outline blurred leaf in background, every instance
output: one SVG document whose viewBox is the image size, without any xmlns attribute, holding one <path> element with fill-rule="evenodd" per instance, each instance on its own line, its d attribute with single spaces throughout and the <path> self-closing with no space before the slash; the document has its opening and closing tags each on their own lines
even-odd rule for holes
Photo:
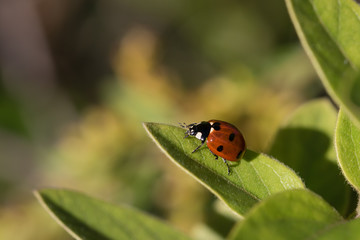
<svg viewBox="0 0 360 240">
<path fill-rule="evenodd" d="M 244 134 L 249 146 L 254 150 L 266 151 L 284 118 L 304 101 L 325 94 L 312 68 L 298 44 L 283 2 L 279 0 L 267 3 L 260 1 L 196 1 L 154 0 L 149 2 L 122 0 L 86 1 L 82 0 L 70 1 L 15 0 L 0 2 L 0 166 L 1 216 L 0 239 L 7 239 L 18 231 L 20 221 L 24 230 L 21 239 L 67 239 L 60 228 L 50 225 L 46 232 L 38 231 L 50 221 L 41 208 L 33 205 L 35 200 L 31 194 L 32 189 L 47 186 L 70 187 L 113 202 L 124 202 L 166 219 L 183 231 L 200 237 L 199 233 L 225 236 L 235 220 L 214 209 L 215 198 L 196 182 L 171 164 L 152 146 L 140 123 L 148 121 L 172 124 L 196 122 L 213 118 L 223 119 L 238 126 Z"/>
</svg>

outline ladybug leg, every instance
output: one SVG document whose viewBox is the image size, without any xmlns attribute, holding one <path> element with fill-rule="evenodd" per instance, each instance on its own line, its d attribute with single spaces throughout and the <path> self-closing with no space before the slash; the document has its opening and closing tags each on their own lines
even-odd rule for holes
<svg viewBox="0 0 360 240">
<path fill-rule="evenodd" d="M 190 136 L 190 132 L 188 131 L 186 131 L 185 134 L 184 139 Z"/>
<path fill-rule="evenodd" d="M 218 160 L 218 156 L 211 151 L 210 152 L 215 156 L 215 160 Z"/>
<path fill-rule="evenodd" d="M 227 162 L 224 158 L 222 158 L 227 167 L 228 171 L 228 175 L 230 175 L 230 168 Z"/>
<path fill-rule="evenodd" d="M 197 148 L 192 151 L 192 153 L 196 152 L 202 145 L 203 147 L 203 145 L 205 142 L 206 141 L 202 141 L 201 145 L 200 144 Z"/>
</svg>

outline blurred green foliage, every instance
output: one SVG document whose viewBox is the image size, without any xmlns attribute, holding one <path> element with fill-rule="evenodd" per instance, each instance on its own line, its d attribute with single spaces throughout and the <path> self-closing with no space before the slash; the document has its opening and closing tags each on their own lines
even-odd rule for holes
<svg viewBox="0 0 360 240">
<path fill-rule="evenodd" d="M 147 121 L 170 123 L 184 122 L 188 123 L 211 119 L 222 119 L 237 125 L 242 131 L 251 149 L 266 152 L 279 126 L 296 107 L 306 100 L 324 95 L 324 91 L 297 40 L 283 1 L 174 1 L 137 1 L 121 0 L 79 1 L 38 1 L 32 10 L 40 19 L 40 34 L 46 41 L 32 42 L 49 48 L 48 59 L 55 68 L 50 68 L 56 80 L 50 84 L 38 82 L 26 77 L 26 72 L 37 72 L 29 64 L 37 61 L 35 57 L 22 65 L 10 60 L 19 56 L 2 56 L 1 63 L 11 63 L 25 74 L 20 78 L 9 73 L 7 64 L 1 64 L 0 106 L 0 239 L 52 239 L 70 239 L 35 202 L 31 192 L 35 187 L 54 186 L 79 190 L 112 202 L 124 202 L 166 219 L 182 231 L 194 236 L 198 236 L 214 229 L 220 236 L 225 235 L 234 221 L 229 217 L 224 216 L 209 220 L 209 216 L 220 215 L 214 208 L 215 198 L 196 182 L 171 164 L 153 145 L 144 132 L 141 123 Z M 1 48 L 16 47 L 17 40 L 0 42 Z M 39 91 L 31 90 L 40 86 Z M 22 22 L 27 22 L 25 14 Z M 30 41 L 28 48 L 33 48 Z"/>
</svg>

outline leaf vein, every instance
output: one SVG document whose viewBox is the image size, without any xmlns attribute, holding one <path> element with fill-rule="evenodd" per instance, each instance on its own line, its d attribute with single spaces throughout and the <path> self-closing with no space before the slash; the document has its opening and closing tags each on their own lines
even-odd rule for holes
<svg viewBox="0 0 360 240">
<path fill-rule="evenodd" d="M 285 190 L 286 188 L 286 187 L 280 174 L 270 165 L 264 162 L 259 162 L 262 164 L 270 168 L 275 174 L 276 175 L 277 175 L 279 179 L 281 184 L 284 188 Z"/>
<path fill-rule="evenodd" d="M 259 173 L 255 167 L 256 166 L 254 166 L 251 164 L 250 164 L 253 168 L 260 180 L 262 182 L 268 193 L 268 195 L 272 195 L 270 193 L 270 191 L 264 181 Z"/>
<path fill-rule="evenodd" d="M 242 179 L 240 173 L 239 175 L 238 171 L 235 170 L 234 172 L 235 172 L 237 176 L 240 181 L 241 185 L 244 186 L 244 183 Z"/>
</svg>

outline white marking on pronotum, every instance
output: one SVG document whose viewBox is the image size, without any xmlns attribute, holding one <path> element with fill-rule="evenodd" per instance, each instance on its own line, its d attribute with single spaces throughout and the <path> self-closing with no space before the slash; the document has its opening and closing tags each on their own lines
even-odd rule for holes
<svg viewBox="0 0 360 240">
<path fill-rule="evenodd" d="M 214 123 L 213 121 L 212 121 L 209 122 L 212 127 Z M 214 127 L 213 129 L 211 126 L 210 133 L 214 131 Z"/>
<path fill-rule="evenodd" d="M 194 136 L 198 139 L 201 140 L 202 136 L 202 134 L 203 133 L 199 132 Z"/>
</svg>

